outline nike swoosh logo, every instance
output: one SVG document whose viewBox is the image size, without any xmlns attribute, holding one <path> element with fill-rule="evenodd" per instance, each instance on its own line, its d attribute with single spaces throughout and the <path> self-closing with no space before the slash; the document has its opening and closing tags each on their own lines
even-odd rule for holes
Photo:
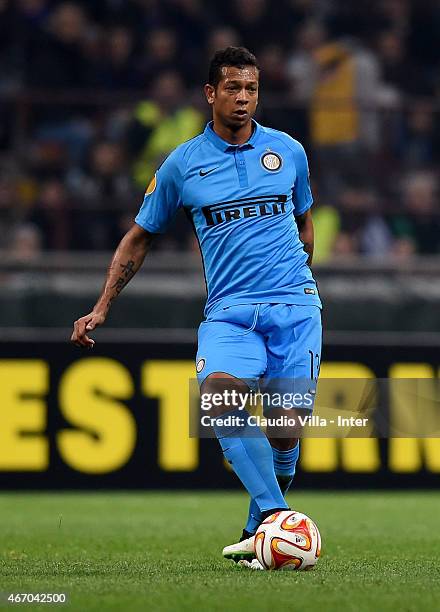
<svg viewBox="0 0 440 612">
<path fill-rule="evenodd" d="M 199 173 L 201 177 L 203 177 L 209 174 L 215 170 L 219 168 L 217 167 L 211 169 L 206 171 L 200 170 Z"/>
</svg>

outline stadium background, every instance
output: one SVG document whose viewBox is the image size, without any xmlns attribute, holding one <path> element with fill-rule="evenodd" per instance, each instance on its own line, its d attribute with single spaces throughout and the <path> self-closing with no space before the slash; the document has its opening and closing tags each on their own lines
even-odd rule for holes
<svg viewBox="0 0 440 612">
<path fill-rule="evenodd" d="M 0 0 L 0 384 L 0 486 L 6 489 L 119 488 L 237 488 L 236 478 L 225 468 L 215 441 L 187 439 L 186 380 L 193 375 L 196 328 L 203 315 L 204 287 L 198 248 L 185 217 L 178 217 L 170 232 L 156 243 L 143 268 L 115 304 L 105 327 L 96 333 L 97 347 L 86 355 L 68 344 L 72 321 L 89 311 L 95 300 L 112 250 L 130 225 L 154 169 L 176 145 L 200 132 L 209 115 L 201 91 L 212 51 L 233 43 L 250 47 L 263 67 L 258 121 L 296 136 L 308 150 L 315 201 L 314 215 L 316 243 L 314 268 L 325 305 L 324 363 L 333 365 L 332 376 L 438 377 L 440 334 L 440 221 L 438 172 L 440 160 L 440 5 L 433 0 L 356 2 L 329 0 L 229 0 L 221 3 L 192 0 L 123 0 L 60 2 L 45 0 Z M 436 487 L 440 470 L 440 443 L 436 440 L 367 440 L 333 441 L 305 441 L 296 487 Z"/>
</svg>

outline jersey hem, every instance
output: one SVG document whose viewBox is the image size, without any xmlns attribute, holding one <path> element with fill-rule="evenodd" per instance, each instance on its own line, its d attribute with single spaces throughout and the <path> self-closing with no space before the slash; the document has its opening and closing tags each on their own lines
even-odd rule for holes
<svg viewBox="0 0 440 612">
<path fill-rule="evenodd" d="M 277 296 L 276 295 L 266 298 L 248 296 L 250 297 L 225 298 L 211 305 L 206 304 L 204 315 L 208 316 L 220 310 L 231 306 L 253 304 L 275 304 L 279 303 L 283 304 L 300 305 L 312 305 L 316 306 L 322 310 L 322 304 L 318 295 L 303 296 L 296 294 Z"/>
</svg>

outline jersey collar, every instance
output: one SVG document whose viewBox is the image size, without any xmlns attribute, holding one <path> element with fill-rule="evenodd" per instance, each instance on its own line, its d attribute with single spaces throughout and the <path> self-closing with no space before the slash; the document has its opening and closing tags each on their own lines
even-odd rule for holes
<svg viewBox="0 0 440 612">
<path fill-rule="evenodd" d="M 225 141 L 219 136 L 215 132 L 213 129 L 213 121 L 208 122 L 205 128 L 204 133 L 205 137 L 217 148 L 222 151 L 225 152 L 229 150 L 240 149 L 254 148 L 257 140 L 262 129 L 259 123 L 252 119 L 253 128 L 254 128 L 251 136 L 249 140 L 241 145 L 234 145 Z"/>
</svg>

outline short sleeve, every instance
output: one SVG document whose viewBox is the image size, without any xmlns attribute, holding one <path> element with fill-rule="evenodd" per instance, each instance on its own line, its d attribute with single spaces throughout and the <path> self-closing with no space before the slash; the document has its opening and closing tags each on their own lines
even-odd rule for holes
<svg viewBox="0 0 440 612">
<path fill-rule="evenodd" d="M 313 205 L 313 198 L 310 185 L 310 177 L 307 158 L 305 151 L 301 144 L 295 140 L 295 148 L 293 149 L 294 161 L 296 169 L 296 177 L 293 189 L 293 193 L 294 215 L 298 216 L 306 212 Z"/>
<path fill-rule="evenodd" d="M 135 219 L 135 222 L 150 233 L 164 233 L 167 229 L 180 206 L 182 205 L 182 175 L 179 168 L 177 153 L 175 150 L 163 163 L 155 174 L 147 188 L 142 205 Z"/>
</svg>

